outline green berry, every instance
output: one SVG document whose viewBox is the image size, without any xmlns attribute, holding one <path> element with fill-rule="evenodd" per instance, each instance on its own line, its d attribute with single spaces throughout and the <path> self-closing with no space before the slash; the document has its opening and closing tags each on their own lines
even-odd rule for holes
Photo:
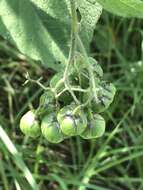
<svg viewBox="0 0 143 190">
<path fill-rule="evenodd" d="M 100 78 L 104 77 L 103 76 L 103 71 L 101 67 L 95 59 L 91 57 L 88 58 L 91 65 L 91 67 L 94 73 L 95 77 Z"/>
<path fill-rule="evenodd" d="M 52 77 L 51 81 L 50 82 L 50 86 L 51 88 L 55 88 L 57 84 L 63 77 L 63 72 L 59 72 L 61 73 L 58 73 Z M 58 98 L 58 100 L 66 104 L 67 103 L 71 102 L 72 100 L 72 98 L 69 92 L 67 91 L 63 92 Z M 57 94 L 61 92 L 63 89 L 64 91 L 65 86 L 64 83 L 61 83 L 56 90 L 56 92 Z"/>
<path fill-rule="evenodd" d="M 72 68 L 72 73 L 71 75 L 74 80 L 76 85 L 80 85 L 82 88 L 87 89 L 90 85 L 90 80 L 89 71 L 86 63 L 85 62 L 85 58 L 80 54 L 78 54 L 76 58 L 76 63 L 74 68 Z M 96 84 L 97 84 L 101 81 L 100 80 L 103 76 L 103 71 L 101 67 L 94 58 L 90 57 L 88 59 L 92 72 L 93 70 L 94 75 L 94 79 Z"/>
<path fill-rule="evenodd" d="M 58 122 L 59 120 L 61 130 L 65 135 L 72 136 L 78 135 L 82 133 L 85 129 L 87 125 L 87 121 L 86 116 L 82 110 L 78 110 L 77 113 L 73 113 L 73 111 L 76 107 L 72 105 L 64 107 L 60 110 L 57 116 Z"/>
<path fill-rule="evenodd" d="M 55 101 L 54 94 L 50 91 L 45 91 L 42 95 L 41 94 L 40 101 L 38 109 L 38 113 L 41 117 L 42 114 L 42 116 L 44 115 L 52 112 L 55 111 Z"/>
<path fill-rule="evenodd" d="M 105 122 L 104 118 L 100 115 L 99 114 L 95 114 L 93 118 L 89 120 L 88 126 L 87 127 L 84 132 L 80 135 L 83 139 L 91 139 L 100 137 L 104 134 L 105 130 Z"/>
<path fill-rule="evenodd" d="M 20 121 L 20 128 L 22 132 L 26 135 L 30 137 L 35 137 L 35 138 L 39 136 L 40 136 L 41 132 L 39 123 L 34 112 L 34 110 L 32 110 L 28 111 L 26 114 L 25 113 L 22 117 Z"/>
<path fill-rule="evenodd" d="M 98 103 L 94 104 L 91 104 L 95 106 L 92 106 L 93 110 L 98 113 L 104 112 L 105 110 L 109 108 L 110 105 L 113 101 L 116 91 L 116 90 L 115 86 L 111 83 L 107 84 L 105 83 L 101 86 L 100 87 L 98 93 Z"/>
<path fill-rule="evenodd" d="M 54 115 L 52 114 L 45 116 L 42 120 L 41 126 L 42 134 L 49 142 L 54 143 L 59 143 L 63 141 L 64 140 L 64 136 L 61 131 L 60 129 L 60 125 L 59 124 L 56 120 Z"/>
<path fill-rule="evenodd" d="M 92 95 L 91 93 L 92 98 L 89 106 L 90 106 L 93 111 L 93 112 L 98 113 L 104 112 L 104 111 L 108 109 L 111 103 L 113 102 L 116 91 L 116 90 L 115 86 L 111 83 L 104 83 L 106 82 L 99 84 L 97 85 L 97 89 L 95 93 L 96 93 L 97 96 L 97 100 L 92 92 Z M 83 102 L 86 102 L 89 97 L 89 96 L 91 92 L 90 88 L 88 92 L 84 94 L 83 98 Z"/>
</svg>

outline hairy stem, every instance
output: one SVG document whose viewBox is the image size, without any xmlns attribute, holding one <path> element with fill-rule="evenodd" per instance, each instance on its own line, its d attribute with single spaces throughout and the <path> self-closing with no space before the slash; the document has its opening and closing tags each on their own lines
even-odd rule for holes
<svg viewBox="0 0 143 190">
<path fill-rule="evenodd" d="M 76 38 L 78 29 L 77 20 L 76 5 L 75 0 L 70 0 L 71 10 L 71 44 L 69 54 L 68 62 L 65 69 L 64 76 L 65 86 L 68 90 L 76 103 L 79 104 L 80 104 L 80 103 L 76 97 L 73 91 L 72 90 L 70 85 L 68 76 L 70 67 L 72 63 L 74 63 L 75 52 L 76 48 Z"/>
<path fill-rule="evenodd" d="M 71 43 L 69 55 L 68 62 L 66 66 L 66 68 L 64 74 L 64 79 L 67 79 L 70 66 L 74 61 L 74 57 L 76 48 L 76 39 L 78 28 L 77 22 L 77 18 L 76 7 L 75 0 L 70 0 L 71 10 Z"/>
<path fill-rule="evenodd" d="M 87 65 L 88 70 L 89 74 L 90 85 L 91 87 L 91 91 L 93 94 L 95 98 L 96 102 L 98 102 L 97 93 L 96 94 L 97 89 L 96 91 L 96 86 L 94 78 L 94 74 L 89 62 L 88 57 L 88 56 L 85 49 L 83 44 L 79 36 L 77 36 L 77 39 L 79 47 L 81 51 L 84 56 L 85 60 L 85 62 Z"/>
<path fill-rule="evenodd" d="M 87 92 L 87 90 L 83 89 L 82 89 L 79 87 L 73 87 L 72 85 L 71 89 L 72 91 L 81 92 Z M 57 98 L 63 94 L 65 92 L 69 90 L 65 87 L 60 93 L 56 95 L 56 99 Z"/>
</svg>

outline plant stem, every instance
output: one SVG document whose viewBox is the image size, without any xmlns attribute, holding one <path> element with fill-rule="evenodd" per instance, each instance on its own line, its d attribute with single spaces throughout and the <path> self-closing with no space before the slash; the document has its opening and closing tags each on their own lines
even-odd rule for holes
<svg viewBox="0 0 143 190">
<path fill-rule="evenodd" d="M 77 39 L 79 47 L 81 51 L 84 56 L 85 60 L 85 62 L 87 65 L 89 74 L 89 78 L 91 86 L 91 93 L 92 91 L 94 98 L 95 96 L 95 101 L 98 102 L 97 93 L 96 94 L 97 89 L 96 91 L 96 86 L 94 78 L 94 74 L 89 62 L 88 57 L 88 56 L 85 49 L 83 44 L 79 36 L 77 34 Z"/>
<path fill-rule="evenodd" d="M 26 77 L 25 75 L 26 79 L 27 79 L 23 85 L 27 84 L 29 82 L 37 84 L 39 86 L 44 90 L 52 90 L 50 88 L 45 86 L 40 82 L 42 78 L 40 78 L 37 80 L 32 79 L 29 75 L 29 73 L 26 73 Z"/>
<path fill-rule="evenodd" d="M 47 91 L 48 90 L 52 90 L 50 88 L 45 86 L 38 80 L 36 80 L 30 79 L 29 81 L 36 84 L 42 88 L 43 90 Z"/>
<path fill-rule="evenodd" d="M 64 79 L 65 86 L 68 90 L 76 103 L 79 104 L 81 103 L 79 102 L 71 88 L 68 77 L 70 67 L 72 63 L 74 63 L 75 54 L 76 46 L 76 40 L 77 42 L 76 38 L 78 29 L 77 20 L 76 5 L 75 0 L 70 0 L 71 10 L 71 44 L 69 54 L 68 62 L 66 66 L 63 79 Z"/>
<path fill-rule="evenodd" d="M 79 87 L 71 87 L 71 90 L 74 91 L 78 92 L 82 92 L 83 93 L 88 91 L 84 89 L 82 89 Z M 56 95 L 56 99 L 57 98 L 63 94 L 65 92 L 69 90 L 65 87 L 60 93 Z"/>
<path fill-rule="evenodd" d="M 67 79 L 68 74 L 70 66 L 74 60 L 74 58 L 76 47 L 76 40 L 78 28 L 77 22 L 77 18 L 76 7 L 75 0 L 70 0 L 71 10 L 71 45 L 69 53 L 68 64 L 67 62 L 66 68 L 64 74 L 64 79 Z"/>
</svg>

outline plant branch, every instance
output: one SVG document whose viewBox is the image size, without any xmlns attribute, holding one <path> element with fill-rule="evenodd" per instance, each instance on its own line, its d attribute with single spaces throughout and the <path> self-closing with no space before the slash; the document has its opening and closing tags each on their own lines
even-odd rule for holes
<svg viewBox="0 0 143 190">
<path fill-rule="evenodd" d="M 74 91 L 78 92 L 82 92 L 83 93 L 88 91 L 79 87 L 71 87 L 71 90 Z M 62 94 L 68 90 L 69 89 L 65 87 L 60 93 L 56 95 L 56 99 L 57 98 L 62 95 Z"/>
<path fill-rule="evenodd" d="M 94 97 L 95 97 L 96 102 L 98 102 L 97 93 L 96 94 L 97 89 L 96 91 L 96 86 L 94 78 L 94 74 L 89 62 L 88 57 L 88 56 L 85 49 L 83 44 L 79 36 L 77 36 L 77 39 L 79 47 L 81 51 L 84 56 L 86 65 L 87 65 L 89 74 L 89 78 L 91 86 L 91 92 L 92 92 Z"/>
<path fill-rule="evenodd" d="M 67 79 L 68 73 L 70 66 L 72 63 L 73 61 L 74 63 L 74 58 L 76 47 L 76 39 L 78 30 L 77 19 L 76 7 L 75 0 L 70 0 L 71 10 L 71 44 L 69 54 L 68 62 L 66 66 L 66 68 L 64 74 L 64 79 Z"/>
<path fill-rule="evenodd" d="M 80 103 L 76 97 L 70 85 L 68 76 L 69 74 L 69 70 L 72 63 L 74 63 L 75 53 L 76 48 L 76 44 L 77 38 L 76 40 L 78 28 L 77 22 L 78 24 L 77 20 L 76 5 L 75 0 L 70 0 L 71 10 L 71 44 L 69 54 L 68 62 L 65 69 L 64 76 L 63 78 L 65 82 L 64 81 L 65 85 L 65 88 L 67 88 L 74 100 L 77 104 L 81 104 Z"/>
<path fill-rule="evenodd" d="M 26 77 L 25 75 L 26 79 L 27 79 L 23 85 L 27 84 L 29 82 L 37 84 L 39 86 L 44 90 L 52 90 L 50 88 L 45 86 L 40 82 L 42 78 L 36 79 L 38 80 L 31 79 L 31 76 L 30 78 L 29 73 L 26 73 Z"/>
</svg>

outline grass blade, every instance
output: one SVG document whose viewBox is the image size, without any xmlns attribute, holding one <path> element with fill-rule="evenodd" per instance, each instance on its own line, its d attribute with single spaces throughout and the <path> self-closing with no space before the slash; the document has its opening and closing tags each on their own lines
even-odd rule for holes
<svg viewBox="0 0 143 190">
<path fill-rule="evenodd" d="M 37 186 L 36 182 L 31 173 L 25 164 L 16 148 L 13 143 L 12 143 L 10 139 L 0 124 L 0 138 L 8 150 L 12 155 L 13 160 L 18 167 L 23 173 L 28 182 L 33 190 L 39 190 L 38 185 Z"/>
</svg>

